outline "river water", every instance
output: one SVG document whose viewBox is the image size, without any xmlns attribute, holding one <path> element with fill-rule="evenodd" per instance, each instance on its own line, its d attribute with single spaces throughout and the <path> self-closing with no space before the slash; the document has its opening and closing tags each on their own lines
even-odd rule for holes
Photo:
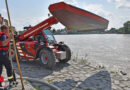
<svg viewBox="0 0 130 90">
<path fill-rule="evenodd" d="M 128 73 L 130 73 L 130 35 L 118 34 L 88 34 L 84 35 L 55 35 L 55 37 L 58 42 L 60 41 L 64 41 L 70 48 L 74 56 L 78 56 L 78 58 L 85 58 L 94 65 L 105 65 L 105 67 L 116 70 L 123 70 Z"/>
</svg>

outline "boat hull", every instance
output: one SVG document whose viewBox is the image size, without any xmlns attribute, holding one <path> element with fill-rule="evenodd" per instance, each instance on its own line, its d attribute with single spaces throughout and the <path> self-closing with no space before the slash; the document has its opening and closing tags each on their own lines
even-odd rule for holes
<svg viewBox="0 0 130 90">
<path fill-rule="evenodd" d="M 60 3 L 53 4 L 49 6 L 49 9 L 53 16 L 57 18 L 59 22 L 63 24 L 63 25 L 67 27 L 68 30 L 94 30 L 98 29 L 99 31 L 99 29 L 103 30 L 107 28 L 108 27 L 108 23 L 109 21 L 95 14 L 88 11 L 86 11 L 82 9 L 76 7 L 65 3 L 64 2 L 60 2 Z"/>
</svg>

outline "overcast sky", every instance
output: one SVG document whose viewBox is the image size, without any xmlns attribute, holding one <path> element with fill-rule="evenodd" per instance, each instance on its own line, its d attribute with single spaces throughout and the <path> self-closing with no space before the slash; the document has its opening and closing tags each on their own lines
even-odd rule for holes
<svg viewBox="0 0 130 90">
<path fill-rule="evenodd" d="M 113 27 L 118 28 L 122 26 L 124 22 L 130 20 L 130 0 L 8 0 L 8 1 L 10 12 L 12 23 L 12 25 L 16 27 L 17 30 L 22 30 L 24 26 L 33 25 L 35 25 L 47 18 L 49 16 L 47 16 L 49 12 L 48 7 L 51 4 L 58 2 L 63 1 L 67 3 L 71 4 L 83 9 L 87 10 L 105 18 L 109 20 L 109 28 Z M 0 0 L 0 12 L 4 18 L 7 18 L 7 16 L 5 4 L 4 0 Z M 60 24 L 56 25 L 55 24 L 54 28 L 59 29 L 64 28 L 65 27 Z"/>
</svg>

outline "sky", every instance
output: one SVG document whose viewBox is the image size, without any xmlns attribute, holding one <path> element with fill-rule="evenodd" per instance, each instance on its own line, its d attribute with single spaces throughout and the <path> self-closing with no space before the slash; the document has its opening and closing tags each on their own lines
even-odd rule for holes
<svg viewBox="0 0 130 90">
<path fill-rule="evenodd" d="M 23 29 L 24 26 L 32 25 L 33 26 L 43 21 L 48 18 L 49 9 L 48 11 L 48 9 L 49 5 L 55 3 L 63 1 L 67 3 L 91 12 L 103 17 L 109 20 L 109 24 L 108 29 L 113 28 L 111 27 L 118 28 L 119 28 L 123 26 L 123 23 L 129 20 L 130 20 L 130 0 L 8 0 L 8 3 L 11 19 L 13 27 L 14 25 L 18 31 Z M 5 0 L 0 0 L 0 12 L 5 19 L 7 19 L 7 13 L 5 4 Z M 61 29 L 65 27 L 59 23 L 59 24 L 53 26 L 53 28 L 57 29 Z"/>
</svg>

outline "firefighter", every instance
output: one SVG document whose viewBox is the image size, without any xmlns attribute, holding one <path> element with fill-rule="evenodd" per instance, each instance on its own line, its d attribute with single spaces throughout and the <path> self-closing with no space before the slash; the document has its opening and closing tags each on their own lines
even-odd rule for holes
<svg viewBox="0 0 130 90">
<path fill-rule="evenodd" d="M 6 25 L 2 25 L 4 26 L 1 26 L 0 39 L 0 77 L 2 73 L 2 69 L 4 65 L 5 66 L 8 78 L 9 84 L 10 86 L 14 84 L 12 72 L 11 62 L 10 64 L 8 49 L 9 49 L 9 43 L 13 35 L 9 36 L 7 35 L 8 33 L 8 27 Z"/>
</svg>

